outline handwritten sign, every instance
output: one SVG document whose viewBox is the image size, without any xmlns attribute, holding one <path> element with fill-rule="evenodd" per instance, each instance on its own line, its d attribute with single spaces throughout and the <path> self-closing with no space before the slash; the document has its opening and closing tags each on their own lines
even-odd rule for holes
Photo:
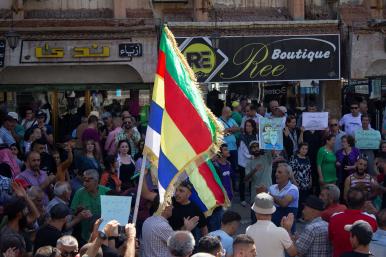
<svg viewBox="0 0 386 257">
<path fill-rule="evenodd" d="M 283 129 L 282 125 L 283 123 L 283 119 L 281 118 L 272 118 L 274 119 L 260 117 L 259 122 L 259 143 L 260 149 L 273 150 L 283 150 Z"/>
<path fill-rule="evenodd" d="M 101 217 L 103 220 L 98 230 L 102 230 L 107 223 L 112 220 L 117 220 L 122 226 L 128 223 L 129 216 L 130 214 L 132 197 L 124 196 L 111 196 L 104 195 L 100 196 L 101 200 Z"/>
<path fill-rule="evenodd" d="M 379 131 L 375 130 L 364 130 L 360 129 L 362 130 L 357 130 L 355 133 L 356 147 L 360 149 L 379 149 L 380 144 L 381 140 L 381 135 Z"/>
<path fill-rule="evenodd" d="M 302 125 L 305 129 L 306 130 L 323 130 L 327 128 L 328 126 L 328 112 L 303 112 L 302 117 Z"/>
</svg>

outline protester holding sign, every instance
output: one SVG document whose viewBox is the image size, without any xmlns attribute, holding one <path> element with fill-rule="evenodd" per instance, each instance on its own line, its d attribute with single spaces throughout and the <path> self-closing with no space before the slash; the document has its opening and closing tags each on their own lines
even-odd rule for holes
<svg viewBox="0 0 386 257">
<path fill-rule="evenodd" d="M 380 143 L 381 139 L 381 137 L 380 132 L 375 130 L 370 127 L 370 121 L 371 121 L 370 117 L 366 114 L 362 114 L 361 118 L 362 124 L 362 128 L 358 130 L 357 130 L 355 135 L 358 136 L 359 140 L 359 145 L 357 141 L 357 145 L 359 149 L 360 147 L 360 152 L 367 157 L 368 163 L 368 170 L 369 174 L 373 176 L 377 174 L 376 173 L 374 167 L 374 158 L 375 160 L 374 150 L 379 148 L 378 147 Z M 364 149 L 362 146 L 362 136 L 368 133 L 375 135 L 371 138 L 371 144 L 374 144 L 374 149 Z M 365 142 L 368 146 L 369 142 L 369 141 Z"/>
</svg>

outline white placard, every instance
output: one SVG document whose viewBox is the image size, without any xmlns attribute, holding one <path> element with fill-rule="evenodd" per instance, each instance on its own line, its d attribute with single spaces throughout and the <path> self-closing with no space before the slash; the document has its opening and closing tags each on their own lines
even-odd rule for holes
<svg viewBox="0 0 386 257">
<path fill-rule="evenodd" d="M 328 112 L 303 112 L 302 117 L 302 125 L 305 129 L 306 130 L 324 130 L 329 127 L 328 126 Z"/>
</svg>

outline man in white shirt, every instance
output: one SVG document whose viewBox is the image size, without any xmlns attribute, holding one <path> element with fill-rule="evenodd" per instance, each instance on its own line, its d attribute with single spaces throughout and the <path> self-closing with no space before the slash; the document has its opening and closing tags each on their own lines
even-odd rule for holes
<svg viewBox="0 0 386 257">
<path fill-rule="evenodd" d="M 251 104 L 249 104 L 248 106 L 247 104 L 245 111 L 246 109 L 246 117 L 245 115 L 242 119 L 241 126 L 239 127 L 244 128 L 245 122 L 250 119 L 254 120 L 256 124 L 259 124 L 259 118 L 262 117 L 262 118 L 264 117 L 257 113 L 257 109 L 255 105 Z"/>
<path fill-rule="evenodd" d="M 360 129 L 362 127 L 361 116 L 360 112 L 359 111 L 359 105 L 357 102 L 353 102 L 350 106 L 351 113 L 347 114 L 344 115 L 339 122 L 339 126 L 344 126 L 344 130 L 347 135 L 351 135 L 354 136 L 356 130 Z"/>
<path fill-rule="evenodd" d="M 285 250 L 290 257 L 297 255 L 297 251 L 287 231 L 283 227 L 278 227 L 271 222 L 272 214 L 276 211 L 276 207 L 274 205 L 274 201 L 272 196 L 266 193 L 261 193 L 256 195 L 255 202 L 251 208 L 255 213 L 257 220 L 257 222 L 246 229 L 246 234 L 255 240 L 256 250 L 259 256 L 270 257 L 285 257 L 284 252 Z M 282 224 L 288 225 L 292 226 L 295 217 L 291 214 L 286 217 L 283 217 Z"/>
</svg>

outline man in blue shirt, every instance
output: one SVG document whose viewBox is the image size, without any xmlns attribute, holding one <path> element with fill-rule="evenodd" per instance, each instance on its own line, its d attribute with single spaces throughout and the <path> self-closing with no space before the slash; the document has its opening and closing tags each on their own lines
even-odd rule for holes
<svg viewBox="0 0 386 257">
<path fill-rule="evenodd" d="M 226 106 L 222 109 L 222 114 L 219 118 L 220 123 L 221 122 L 224 127 L 223 134 L 224 132 L 224 140 L 228 147 L 229 152 L 230 156 L 229 160 L 232 166 L 232 170 L 235 172 L 237 169 L 238 159 L 237 161 L 238 156 L 237 147 L 237 142 L 235 134 L 236 133 L 240 131 L 240 129 L 236 122 L 231 118 L 232 114 L 232 112 L 230 108 Z M 233 188 L 235 188 L 236 184 L 236 177 L 234 176 L 233 175 L 232 180 Z"/>
<path fill-rule="evenodd" d="M 223 247 L 226 251 L 226 256 L 232 256 L 233 254 L 233 236 L 236 235 L 238 229 L 240 225 L 241 217 L 238 213 L 231 211 L 226 211 L 223 215 L 221 222 L 221 229 L 209 233 L 210 236 L 219 237 L 221 241 Z"/>
<path fill-rule="evenodd" d="M 7 115 L 4 120 L 3 125 L 0 129 L 0 137 L 3 142 L 9 146 L 16 143 L 16 141 L 12 134 L 12 132 L 14 129 L 16 125 L 16 121 L 11 116 Z"/>
</svg>

